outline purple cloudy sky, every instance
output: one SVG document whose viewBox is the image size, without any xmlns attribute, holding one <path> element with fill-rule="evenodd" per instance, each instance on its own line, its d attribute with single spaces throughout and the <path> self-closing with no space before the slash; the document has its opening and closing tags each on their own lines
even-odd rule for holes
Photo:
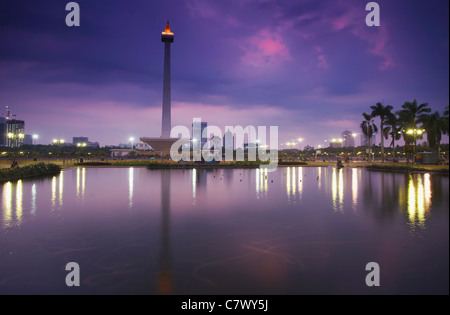
<svg viewBox="0 0 450 315">
<path fill-rule="evenodd" d="M 377 102 L 393 105 L 397 109 L 406 101 L 428 102 L 432 109 L 442 111 L 449 101 L 449 2 L 445 0 L 418 1 L 408 0 L 380 0 L 382 26 L 369 28 L 365 24 L 367 0 L 183 0 L 174 1 L 122 0 L 106 1 L 78 0 L 81 10 L 81 26 L 69 28 L 65 24 L 65 6 L 68 1 L 39 1 L 5 0 L 0 2 L 0 112 L 4 112 L 5 105 L 11 105 L 18 118 L 26 120 L 26 134 L 36 133 L 40 135 L 39 143 L 49 144 L 52 138 L 59 137 L 71 141 L 73 136 L 86 136 L 102 145 L 126 143 L 129 137 L 159 136 L 160 132 L 164 46 L 160 39 L 166 20 L 170 20 L 175 39 L 172 45 L 172 123 L 191 126 L 193 116 L 221 127 L 225 125 L 278 125 L 280 143 L 298 137 L 306 139 L 301 146 L 323 144 L 325 139 L 337 137 L 346 129 L 359 132 L 361 113 Z"/>
</svg>

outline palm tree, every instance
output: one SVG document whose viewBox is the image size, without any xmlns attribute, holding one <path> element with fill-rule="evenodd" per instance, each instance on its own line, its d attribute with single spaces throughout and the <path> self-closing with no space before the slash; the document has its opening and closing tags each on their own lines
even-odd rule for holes
<svg viewBox="0 0 450 315">
<path fill-rule="evenodd" d="M 393 159 L 395 159 L 396 155 L 395 145 L 395 141 L 401 139 L 401 131 L 402 129 L 399 118 L 393 113 L 391 113 L 386 119 L 386 123 L 387 127 L 383 130 L 386 140 L 390 134 L 392 140 L 390 146 L 392 146 L 393 150 Z"/>
<path fill-rule="evenodd" d="M 381 103 L 377 102 L 376 105 L 371 106 L 372 111 L 371 116 L 374 117 L 380 117 L 380 131 L 384 132 L 384 125 L 388 116 L 393 112 L 391 112 L 393 108 L 393 107 L 389 105 L 385 106 Z M 384 161 L 384 137 L 382 133 L 381 138 L 381 150 L 382 164 Z"/>
<path fill-rule="evenodd" d="M 441 118 L 443 121 L 444 130 L 443 131 L 444 134 L 449 135 L 449 106 L 446 106 L 445 109 L 443 116 Z"/>
<path fill-rule="evenodd" d="M 402 106 L 402 110 L 398 112 L 402 127 L 403 130 L 413 129 L 417 129 L 418 118 L 422 115 L 426 114 L 431 112 L 431 108 L 428 108 L 428 103 L 424 103 L 419 105 L 415 99 L 413 102 L 405 102 Z M 405 132 L 403 134 L 405 145 L 410 145 L 413 141 L 415 145 L 416 137 L 416 133 L 412 136 Z M 409 161 L 409 154 L 408 156 L 408 163 Z"/>
<path fill-rule="evenodd" d="M 422 128 L 424 128 L 427 135 L 427 139 L 429 146 L 433 148 L 437 148 L 438 153 L 440 154 L 440 142 L 442 138 L 442 134 L 444 134 L 446 129 L 444 117 L 441 117 L 438 111 L 434 113 L 429 115 L 424 114 L 419 117 L 418 121 L 422 123 Z"/>
<path fill-rule="evenodd" d="M 362 115 L 364 119 L 360 125 L 361 130 L 364 135 L 368 140 L 369 156 L 369 160 L 370 162 L 370 157 L 371 149 L 370 151 L 371 145 L 371 138 L 375 132 L 376 134 L 378 130 L 378 129 L 373 120 L 373 119 L 372 115 L 370 115 L 364 112 Z"/>
</svg>

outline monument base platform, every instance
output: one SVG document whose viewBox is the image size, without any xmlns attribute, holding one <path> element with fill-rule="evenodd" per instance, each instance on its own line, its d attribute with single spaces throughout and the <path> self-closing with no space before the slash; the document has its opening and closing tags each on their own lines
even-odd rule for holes
<svg viewBox="0 0 450 315">
<path fill-rule="evenodd" d="M 180 140 L 184 140 L 185 139 L 172 138 L 155 138 L 144 137 L 140 138 L 140 141 L 146 143 L 152 147 L 154 151 L 164 153 L 168 153 L 170 154 L 171 147 L 176 141 Z M 186 138 L 184 143 L 182 144 L 190 142 L 189 141 L 191 140 L 187 139 Z"/>
</svg>

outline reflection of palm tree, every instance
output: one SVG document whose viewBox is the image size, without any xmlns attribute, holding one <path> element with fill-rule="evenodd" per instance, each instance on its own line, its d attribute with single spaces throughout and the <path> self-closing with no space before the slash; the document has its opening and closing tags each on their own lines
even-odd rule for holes
<svg viewBox="0 0 450 315">
<path fill-rule="evenodd" d="M 384 129 L 384 125 L 386 122 L 386 120 L 391 114 L 393 107 L 389 105 L 385 106 L 381 103 L 377 102 L 376 105 L 371 106 L 372 111 L 371 116 L 374 117 L 380 117 L 380 131 L 382 132 L 381 137 L 381 152 L 382 162 L 384 162 L 384 138 L 383 133 Z"/>
<path fill-rule="evenodd" d="M 364 120 L 363 121 L 360 125 L 360 127 L 364 135 L 368 140 L 369 156 L 369 162 L 370 160 L 371 139 L 371 138 L 378 130 L 377 126 L 374 124 L 372 116 L 366 113 L 363 113 Z"/>
</svg>

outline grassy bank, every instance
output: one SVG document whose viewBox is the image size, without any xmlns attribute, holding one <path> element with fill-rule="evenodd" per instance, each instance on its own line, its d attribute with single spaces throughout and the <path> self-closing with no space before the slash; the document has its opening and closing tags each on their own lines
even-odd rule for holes
<svg viewBox="0 0 450 315">
<path fill-rule="evenodd" d="M 390 165 L 374 164 L 371 164 L 364 167 L 369 170 L 380 171 L 402 172 L 421 172 L 434 173 L 448 175 L 449 173 L 449 169 L 448 167 L 440 168 L 431 168 L 418 167 L 406 165 Z"/>
<path fill-rule="evenodd" d="M 0 169 L 0 182 L 20 179 L 27 178 L 42 176 L 55 175 L 60 173 L 61 169 L 60 165 L 40 163 L 25 166 L 7 169 Z"/>
</svg>

